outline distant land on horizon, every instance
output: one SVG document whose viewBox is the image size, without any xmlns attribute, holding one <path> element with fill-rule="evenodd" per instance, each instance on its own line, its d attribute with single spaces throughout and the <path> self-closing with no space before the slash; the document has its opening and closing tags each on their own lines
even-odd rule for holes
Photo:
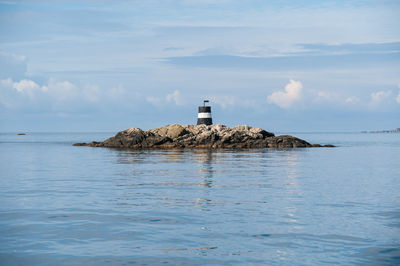
<svg viewBox="0 0 400 266">
<path fill-rule="evenodd" d="M 400 128 L 395 128 L 397 129 L 387 130 L 379 130 L 365 131 L 361 131 L 361 133 L 400 133 Z"/>
</svg>

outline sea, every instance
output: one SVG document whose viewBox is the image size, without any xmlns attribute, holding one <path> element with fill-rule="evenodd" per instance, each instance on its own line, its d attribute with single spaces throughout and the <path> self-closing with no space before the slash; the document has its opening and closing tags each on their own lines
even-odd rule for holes
<svg viewBox="0 0 400 266">
<path fill-rule="evenodd" d="M 329 264 L 352 265 L 400 265 L 400 134 L 332 133 L 289 133 L 311 143 L 334 144 L 336 148 L 324 148 L 217 150 L 200 149 L 186 150 L 123 150 L 106 148 L 76 147 L 71 144 L 78 142 L 102 141 L 116 133 L 28 133 L 22 136 L 15 133 L 0 133 L 0 265 L 324 265 Z"/>
</svg>

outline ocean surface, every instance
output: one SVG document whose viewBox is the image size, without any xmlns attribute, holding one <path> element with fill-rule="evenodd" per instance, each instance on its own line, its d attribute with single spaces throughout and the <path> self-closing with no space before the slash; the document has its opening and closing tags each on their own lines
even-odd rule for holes
<svg viewBox="0 0 400 266">
<path fill-rule="evenodd" d="M 227 150 L 149 150 L 141 151 L 71 146 L 76 142 L 102 141 L 115 133 L 29 133 L 23 137 L 12 133 L 1 133 L 0 138 L 0 265 L 7 265 L 166 265 L 321 265 L 325 264 L 360 265 L 400 265 L 400 134 L 322 133 L 290 133 L 312 143 L 333 144 L 339 147 L 333 148 Z"/>
</svg>

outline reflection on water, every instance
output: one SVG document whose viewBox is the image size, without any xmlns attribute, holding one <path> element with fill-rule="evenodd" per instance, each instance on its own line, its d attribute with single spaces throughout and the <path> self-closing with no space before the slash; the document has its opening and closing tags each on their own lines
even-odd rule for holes
<svg viewBox="0 0 400 266">
<path fill-rule="evenodd" d="M 199 185 L 205 188 L 211 188 L 213 180 L 212 181 L 213 175 L 213 166 L 215 159 L 214 157 L 213 159 L 213 153 L 215 157 L 215 153 L 210 150 L 206 150 L 202 151 L 198 151 L 194 153 L 194 156 L 196 161 L 199 166 L 199 171 L 198 171 L 200 175 L 204 176 L 203 181 L 199 183 Z"/>
<path fill-rule="evenodd" d="M 374 146 L 350 145 L 333 149 L 241 150 L 118 150 L 101 148 L 75 147 L 58 140 L 47 143 L 43 140 L 39 143 L 0 142 L 0 165 L 2 172 L 0 183 L 0 261 L 5 264 L 46 264 L 50 265 L 75 264 L 227 264 L 298 264 L 301 257 L 301 263 L 315 265 L 332 263 L 341 264 L 399 264 L 399 200 L 400 182 L 393 173 L 400 173 L 398 146 L 393 139 L 391 145 Z"/>
</svg>

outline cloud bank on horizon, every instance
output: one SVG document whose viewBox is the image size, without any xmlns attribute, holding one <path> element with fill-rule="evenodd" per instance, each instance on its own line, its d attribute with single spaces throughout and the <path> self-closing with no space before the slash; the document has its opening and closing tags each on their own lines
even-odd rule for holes
<svg viewBox="0 0 400 266">
<path fill-rule="evenodd" d="M 322 130 L 360 130 L 398 127 L 400 122 L 400 22 L 398 18 L 400 3 L 396 1 L 352 1 L 348 3 L 333 1 L 241 1 L 235 0 L 213 1 L 86 1 L 80 3 L 67 1 L 0 1 L 0 131 L 81 131 L 116 130 L 133 126 L 148 128 L 170 123 L 195 124 L 197 107 L 205 98 L 210 99 L 214 109 L 214 121 L 228 125 L 247 124 L 283 131 Z"/>
</svg>

